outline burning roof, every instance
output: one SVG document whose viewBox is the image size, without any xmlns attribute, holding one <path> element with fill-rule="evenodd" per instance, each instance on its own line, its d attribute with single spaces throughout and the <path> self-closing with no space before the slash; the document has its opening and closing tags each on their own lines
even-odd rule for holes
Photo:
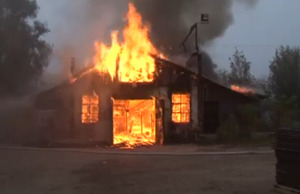
<svg viewBox="0 0 300 194">
<path fill-rule="evenodd" d="M 118 31 L 111 32 L 111 46 L 108 46 L 103 43 L 99 42 L 95 42 L 96 54 L 94 60 L 95 68 L 102 74 L 109 74 L 112 80 L 116 79 L 122 82 L 136 83 L 137 82 L 151 82 L 154 80 L 155 66 L 155 61 L 151 54 L 157 55 L 159 53 L 152 43 L 149 37 L 149 27 L 143 24 L 141 15 L 137 11 L 133 4 L 129 3 L 129 10 L 127 14 L 127 21 L 128 23 L 122 33 L 123 37 L 123 42 L 118 41 Z"/>
<path fill-rule="evenodd" d="M 231 86 L 230 88 L 234 91 L 244 94 L 248 95 L 253 94 L 255 94 L 255 90 L 253 88 L 245 87 L 246 86 L 231 85 Z"/>
<path fill-rule="evenodd" d="M 72 77 L 69 81 L 71 84 L 76 82 L 80 78 L 92 72 L 96 72 L 101 76 L 108 76 L 112 81 L 115 80 L 122 83 L 150 83 L 154 82 L 158 66 L 166 66 L 175 68 L 181 72 L 184 72 L 192 78 L 201 81 L 199 82 L 211 81 L 193 72 L 182 66 L 173 63 L 165 59 L 164 55 L 157 50 L 149 38 L 149 32 L 150 30 L 148 25 L 143 24 L 141 15 L 137 11 L 135 7 L 132 3 L 129 3 L 129 10 L 127 14 L 127 24 L 122 33 L 122 43 L 118 37 L 120 32 L 114 31 L 111 34 L 111 45 L 109 46 L 101 42 L 95 42 L 95 49 L 94 64 L 86 68 L 82 71 Z M 237 86 L 232 86 L 230 90 L 244 95 L 255 94 L 254 90 L 244 88 Z"/>
</svg>

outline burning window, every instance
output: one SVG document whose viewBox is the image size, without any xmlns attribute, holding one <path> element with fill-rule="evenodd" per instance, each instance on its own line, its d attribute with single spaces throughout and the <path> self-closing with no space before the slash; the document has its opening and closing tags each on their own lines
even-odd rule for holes
<svg viewBox="0 0 300 194">
<path fill-rule="evenodd" d="M 173 94 L 172 97 L 172 121 L 176 123 L 189 123 L 190 121 L 190 94 Z"/>
<path fill-rule="evenodd" d="M 99 97 L 95 94 L 91 95 L 86 95 L 82 96 L 82 123 L 87 124 L 97 123 L 99 120 Z"/>
</svg>

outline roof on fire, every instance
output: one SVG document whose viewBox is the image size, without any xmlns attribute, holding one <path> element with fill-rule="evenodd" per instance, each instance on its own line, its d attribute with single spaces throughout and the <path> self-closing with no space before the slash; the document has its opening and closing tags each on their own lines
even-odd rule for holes
<svg viewBox="0 0 300 194">
<path fill-rule="evenodd" d="M 159 57 L 153 56 L 156 60 L 156 64 L 160 66 L 167 66 L 169 67 L 185 73 L 189 75 L 191 79 L 193 79 L 200 82 L 213 85 L 213 86 L 222 88 L 223 89 L 240 96 L 250 98 L 255 100 L 264 99 L 265 97 L 266 96 L 257 93 L 247 94 L 240 93 L 233 90 L 227 87 L 208 78 L 201 76 L 197 73 L 196 73 L 185 67 L 177 64 L 165 59 L 163 59 Z M 56 91 L 72 85 L 72 79 L 67 79 L 69 80 L 66 80 L 62 83 L 38 94 L 37 97 L 47 96 L 52 93 Z M 73 75 L 74 79 L 79 79 L 85 75 L 91 72 L 92 72 L 93 66 L 88 66 Z"/>
<path fill-rule="evenodd" d="M 200 82 L 204 83 L 208 83 L 217 87 L 220 87 L 231 92 L 242 96 L 245 97 L 257 99 L 262 99 L 266 98 L 266 96 L 258 93 L 252 93 L 246 94 L 235 91 L 217 82 L 203 76 L 201 76 L 193 71 L 190 70 L 183 66 L 179 65 L 167 60 L 160 58 L 156 57 L 156 62 L 159 64 L 164 65 L 168 65 L 186 73 L 190 75 L 191 77 L 192 78 L 199 81 Z"/>
</svg>

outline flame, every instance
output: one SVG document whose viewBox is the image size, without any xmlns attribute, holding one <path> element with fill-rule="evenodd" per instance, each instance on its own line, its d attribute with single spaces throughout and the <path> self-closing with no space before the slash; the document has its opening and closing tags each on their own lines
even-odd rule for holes
<svg viewBox="0 0 300 194">
<path fill-rule="evenodd" d="M 129 10 L 127 14 L 127 19 L 128 23 L 122 34 L 124 42 L 120 43 L 118 39 L 119 32 L 115 31 L 111 33 L 111 46 L 108 46 L 100 42 L 96 42 L 95 45 L 96 54 L 94 58 L 95 68 L 102 74 L 109 74 L 112 80 L 116 78 L 121 82 L 133 83 L 142 82 L 152 82 L 154 79 L 155 69 L 155 59 L 150 55 L 155 55 L 159 54 L 149 38 L 149 26 L 142 24 L 142 17 L 137 11 L 133 4 L 129 2 Z"/>
<path fill-rule="evenodd" d="M 132 148 L 136 146 L 145 145 L 152 145 L 156 142 L 156 138 L 155 99 L 150 100 L 114 100 L 113 118 L 114 120 L 114 145 L 123 144 L 128 148 Z"/>
<path fill-rule="evenodd" d="M 189 123 L 190 121 L 190 94 L 173 94 L 172 97 L 172 121 L 176 123 Z"/>
<path fill-rule="evenodd" d="M 255 91 L 251 88 L 244 87 L 236 85 L 231 85 L 231 90 L 241 93 L 246 94 L 255 93 Z"/>
<path fill-rule="evenodd" d="M 150 30 L 148 25 L 143 24 L 142 17 L 137 11 L 133 4 L 129 2 L 129 10 L 127 14 L 127 25 L 122 33 L 122 41 L 119 40 L 119 32 L 114 30 L 111 34 L 111 45 L 107 45 L 101 42 L 95 42 L 95 55 L 93 59 L 94 65 L 92 69 L 104 76 L 109 75 L 112 81 L 114 80 L 125 83 L 149 83 L 154 81 L 156 69 L 155 60 L 153 55 L 157 55 L 166 58 L 163 54 L 159 53 L 149 38 L 149 32 Z M 156 102 L 154 98 L 149 100 L 114 100 L 113 111 L 113 134 L 114 138 L 113 145 L 121 145 L 130 148 L 141 145 L 152 145 L 156 143 Z M 82 123 L 93 123 L 99 121 L 99 98 L 94 96 L 83 96 L 82 101 Z M 98 106 L 97 110 L 93 111 L 89 108 L 94 107 Z M 70 81 L 75 83 L 76 79 Z M 96 117 L 96 112 L 98 116 Z"/>
<path fill-rule="evenodd" d="M 92 94 L 94 95 L 86 95 L 82 96 L 82 123 L 89 124 L 93 123 L 97 123 L 99 120 L 99 96 L 95 93 Z"/>
</svg>

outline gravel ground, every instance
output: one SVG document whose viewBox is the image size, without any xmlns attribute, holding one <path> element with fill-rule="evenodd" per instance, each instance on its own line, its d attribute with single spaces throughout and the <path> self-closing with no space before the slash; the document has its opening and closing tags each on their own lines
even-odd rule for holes
<svg viewBox="0 0 300 194">
<path fill-rule="evenodd" d="M 275 175 L 275 159 L 274 154 L 244 155 L 172 156 L 138 155 L 108 155 L 100 154 L 50 151 L 42 150 L 38 151 L 14 150 L 6 150 L 0 149 L 1 160 L 0 161 L 0 194 L 33 194 L 37 193 L 42 194 L 67 194 L 71 193 L 80 194 L 114 194 L 118 193 L 127 194 L 154 194 L 158 193 L 175 194 L 187 194 L 206 193 L 211 194 L 232 193 L 245 194 L 259 193 L 263 194 L 274 193 Z"/>
</svg>

